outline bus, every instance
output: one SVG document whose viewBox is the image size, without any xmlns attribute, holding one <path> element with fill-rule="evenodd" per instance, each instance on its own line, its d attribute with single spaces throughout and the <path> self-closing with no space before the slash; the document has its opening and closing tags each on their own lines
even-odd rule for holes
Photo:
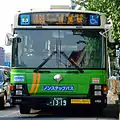
<svg viewBox="0 0 120 120">
<path fill-rule="evenodd" d="M 88 106 L 93 107 L 97 110 L 102 110 L 106 107 L 107 103 L 107 90 L 108 92 L 107 83 L 107 38 L 100 34 L 105 32 L 104 26 L 106 23 L 106 18 L 104 13 L 100 13 L 95 11 L 78 10 L 68 9 L 56 9 L 43 10 L 33 10 L 15 13 L 14 20 L 12 35 L 11 33 L 7 33 L 6 45 L 12 45 L 11 75 L 11 100 L 13 105 L 19 105 L 19 109 L 21 114 L 25 114 L 30 113 L 30 109 L 57 108 L 66 108 L 74 106 L 74 107 L 81 108 L 81 106 Z"/>
</svg>

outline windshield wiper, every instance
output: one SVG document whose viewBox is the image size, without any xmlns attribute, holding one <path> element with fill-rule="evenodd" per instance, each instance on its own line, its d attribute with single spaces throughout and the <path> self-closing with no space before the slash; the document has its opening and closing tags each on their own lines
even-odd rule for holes
<svg viewBox="0 0 120 120">
<path fill-rule="evenodd" d="M 70 63 L 74 65 L 76 69 L 78 69 L 82 74 L 84 72 L 83 69 L 76 65 L 76 64 L 73 60 L 69 59 L 69 58 L 64 52 L 60 52 L 60 54 L 62 54 Z M 43 61 L 34 71 L 35 72 L 39 72 L 37 71 L 49 61 L 47 60 L 50 60 L 51 59 L 53 55 L 57 53 L 57 51 L 53 51 L 50 56 Z"/>
<path fill-rule="evenodd" d="M 39 69 L 43 66 L 44 66 L 44 63 L 45 65 L 48 61 L 49 60 L 51 59 L 53 55 L 57 53 L 56 51 L 53 51 L 50 56 L 47 56 L 49 57 L 45 59 L 34 71 L 34 72 L 38 72 Z"/>
<path fill-rule="evenodd" d="M 84 72 L 82 68 L 81 68 L 77 65 L 76 64 L 74 61 L 74 60 L 69 59 L 69 58 L 64 52 L 60 52 L 70 63 L 74 65 L 76 69 L 78 69 L 82 74 Z"/>
</svg>

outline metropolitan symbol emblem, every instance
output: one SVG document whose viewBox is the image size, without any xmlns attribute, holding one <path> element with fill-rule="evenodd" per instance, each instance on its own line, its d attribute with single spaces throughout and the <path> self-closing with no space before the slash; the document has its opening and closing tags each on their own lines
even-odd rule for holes
<svg viewBox="0 0 120 120">
<path fill-rule="evenodd" d="M 58 81 L 56 82 L 59 83 L 62 79 L 63 81 L 63 77 L 59 74 L 56 74 L 54 77 L 54 80 Z"/>
</svg>

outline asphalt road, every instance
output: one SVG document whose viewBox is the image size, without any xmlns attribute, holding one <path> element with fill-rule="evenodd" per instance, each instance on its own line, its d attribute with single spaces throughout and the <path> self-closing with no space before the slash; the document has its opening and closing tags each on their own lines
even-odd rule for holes
<svg viewBox="0 0 120 120">
<path fill-rule="evenodd" d="M 95 114 L 93 110 L 94 109 L 73 109 L 70 111 L 69 109 L 65 110 L 66 109 L 59 110 L 53 109 L 42 111 L 37 111 L 33 110 L 32 109 L 31 114 L 28 114 L 24 115 L 19 113 L 19 109 L 18 106 L 14 107 L 10 107 L 7 103 L 5 109 L 0 111 L 0 120 L 32 120 L 30 119 L 35 120 L 33 119 L 38 120 L 118 120 L 119 115 L 118 108 L 119 107 L 114 104 L 114 99 L 115 101 L 116 97 L 112 95 L 113 94 L 109 91 L 107 96 L 108 98 L 108 102 L 107 100 L 108 105 L 106 109 L 104 110 L 102 114 Z"/>
<path fill-rule="evenodd" d="M 32 120 L 30 119 L 35 120 L 33 119 L 38 120 L 118 120 L 118 110 L 117 106 L 113 105 L 114 104 L 108 105 L 108 106 L 104 111 L 103 113 L 99 115 L 92 113 L 91 114 L 92 109 L 86 110 L 87 109 L 83 110 L 84 109 L 78 110 L 71 110 L 73 111 L 67 110 L 56 110 L 52 109 L 54 110 L 37 111 L 32 110 L 31 112 L 32 112 L 31 114 L 23 115 L 22 116 L 19 112 L 18 106 L 14 107 L 9 107 L 9 103 L 4 110 L 0 111 L 0 120 Z"/>
</svg>

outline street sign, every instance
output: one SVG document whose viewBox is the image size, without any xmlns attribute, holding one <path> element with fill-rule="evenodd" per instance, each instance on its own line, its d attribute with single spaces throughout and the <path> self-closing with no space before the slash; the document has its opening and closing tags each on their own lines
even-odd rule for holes
<svg viewBox="0 0 120 120">
<path fill-rule="evenodd" d="M 4 62 L 4 65 L 10 67 L 10 62 Z"/>
<path fill-rule="evenodd" d="M 120 56 L 120 49 L 118 50 L 116 50 L 116 55 L 117 57 Z"/>
</svg>

